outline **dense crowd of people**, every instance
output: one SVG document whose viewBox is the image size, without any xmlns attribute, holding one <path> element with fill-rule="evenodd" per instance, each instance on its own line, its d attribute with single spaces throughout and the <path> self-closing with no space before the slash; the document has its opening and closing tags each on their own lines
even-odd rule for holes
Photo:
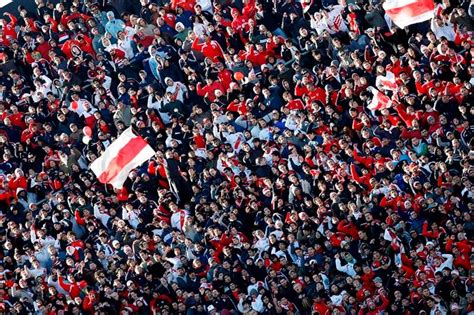
<svg viewBox="0 0 474 315">
<path fill-rule="evenodd" d="M 392 23 L 379 0 L 215 0 L 127 1 L 77 0 L 57 2 L 36 1 L 36 13 L 21 7 L 0 17 L 0 240 L 0 313 L 29 314 L 474 314 L 472 257 L 474 176 L 473 107 L 474 62 L 474 1 L 446 0 L 436 2 L 435 18 L 401 29 Z M 122 189 L 99 183 L 88 167 L 129 126 L 158 152 L 153 158 L 131 172 Z M 392 100 L 392 105 L 376 111 L 366 108 L 373 98 L 369 87 L 377 88 Z M 393 76 L 393 86 L 377 86 L 377 77 Z"/>
</svg>

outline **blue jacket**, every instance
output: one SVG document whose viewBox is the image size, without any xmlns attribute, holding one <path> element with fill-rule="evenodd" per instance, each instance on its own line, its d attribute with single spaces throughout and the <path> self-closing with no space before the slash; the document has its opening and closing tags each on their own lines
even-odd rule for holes
<svg viewBox="0 0 474 315">
<path fill-rule="evenodd" d="M 109 33 L 115 38 L 117 38 L 117 36 L 118 32 L 124 30 L 125 26 L 125 24 L 122 20 L 118 19 L 115 19 L 114 14 L 112 11 L 107 12 L 107 14 L 109 20 L 105 26 L 105 30 Z"/>
</svg>

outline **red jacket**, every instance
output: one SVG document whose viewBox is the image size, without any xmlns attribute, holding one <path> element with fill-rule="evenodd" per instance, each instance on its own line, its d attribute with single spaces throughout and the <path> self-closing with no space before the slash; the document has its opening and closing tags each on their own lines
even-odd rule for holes
<svg viewBox="0 0 474 315">
<path fill-rule="evenodd" d="M 223 86 L 221 82 L 215 80 L 212 84 L 208 85 L 207 85 L 203 87 L 201 83 L 198 83 L 196 87 L 196 91 L 199 96 L 207 97 L 212 103 L 216 98 L 214 91 L 218 90 L 222 91 L 225 95 L 225 91 Z"/>
<path fill-rule="evenodd" d="M 20 188 L 26 190 L 27 188 L 27 181 L 25 177 L 23 176 L 20 177 L 11 179 L 8 183 L 8 187 L 11 191 L 11 195 L 16 196 L 17 189 Z"/>
<path fill-rule="evenodd" d="M 9 115 L 8 117 L 13 125 L 14 125 L 22 129 L 22 130 L 26 128 L 27 126 L 23 119 L 23 113 L 19 112 L 18 113 Z"/>
<path fill-rule="evenodd" d="M 285 107 L 289 109 L 290 110 L 304 110 L 305 108 L 304 103 L 299 99 L 293 99 L 288 102 Z"/>
<path fill-rule="evenodd" d="M 51 47 L 47 41 L 44 42 L 36 47 L 36 50 L 40 53 L 41 53 L 42 58 L 43 58 L 49 61 L 50 59 L 48 54 L 51 49 Z"/>
<path fill-rule="evenodd" d="M 447 243 L 446 244 L 446 249 L 449 253 L 450 252 L 452 251 L 452 247 L 455 246 L 457 247 L 460 253 L 460 254 L 455 257 L 453 264 L 457 267 L 462 267 L 467 270 L 470 270 L 471 267 L 470 262 L 470 255 L 472 248 L 471 242 L 467 240 L 460 241 L 455 243 L 452 239 L 448 239 Z"/>
<path fill-rule="evenodd" d="M 216 62 L 220 60 L 218 59 L 223 59 L 223 51 L 221 47 L 217 41 L 211 40 L 208 41 L 204 43 L 199 43 L 199 38 L 196 37 L 196 38 L 193 43 L 191 48 L 194 50 L 201 52 L 205 57 L 209 58 L 214 62 Z"/>
<path fill-rule="evenodd" d="M 182 9 L 186 11 L 193 12 L 194 14 L 194 9 L 195 1 L 193 0 L 172 0 L 171 3 L 171 8 L 173 11 L 176 10 L 177 7 L 181 7 Z"/>
<path fill-rule="evenodd" d="M 350 168 L 352 177 L 355 181 L 368 187 L 369 191 L 373 189 L 373 187 L 370 183 L 370 180 L 372 177 L 371 173 L 368 173 L 362 176 L 359 176 L 355 167 L 356 166 L 352 164 Z"/>
<path fill-rule="evenodd" d="M 387 297 L 386 297 L 382 294 L 377 295 L 379 296 L 382 303 L 379 305 L 378 306 L 376 305 L 374 309 L 370 309 L 366 307 L 367 308 L 362 308 L 360 309 L 358 314 L 361 315 L 378 315 L 385 311 L 390 303 L 390 302 Z"/>
<path fill-rule="evenodd" d="M 248 111 L 245 101 L 240 102 L 237 100 L 235 100 L 229 104 L 227 108 L 227 111 L 238 113 L 240 115 L 246 115 Z"/>
<path fill-rule="evenodd" d="M 64 290 L 68 292 L 72 299 L 79 297 L 82 290 L 84 288 L 87 286 L 87 282 L 83 280 L 82 281 L 69 283 L 64 282 L 63 276 L 59 276 L 58 278 L 59 284 Z"/>
<path fill-rule="evenodd" d="M 428 231 L 428 222 L 424 222 L 422 230 L 422 235 L 428 238 L 438 239 L 441 234 L 445 232 L 443 228 L 440 228 L 436 231 Z"/>
<path fill-rule="evenodd" d="M 380 204 L 381 207 L 388 208 L 392 208 L 393 211 L 397 210 L 397 208 L 402 206 L 403 202 L 402 197 L 400 196 L 395 197 L 397 198 L 391 199 L 389 200 L 388 198 L 384 196 L 381 201 Z"/>
<path fill-rule="evenodd" d="M 82 19 L 85 21 L 86 21 L 93 18 L 92 17 L 88 15 L 81 13 L 80 13 L 77 12 L 70 15 L 66 14 L 64 14 L 61 16 L 60 23 L 64 25 L 65 26 L 71 21 L 78 19 Z"/>
<path fill-rule="evenodd" d="M 17 19 L 13 14 L 5 12 L 4 15 L 8 16 L 10 18 L 10 22 L 9 23 L 5 23 L 2 25 L 3 33 L 5 37 L 10 37 L 14 39 L 17 39 L 17 34 L 15 30 Z"/>
<path fill-rule="evenodd" d="M 375 160 L 373 157 L 369 156 L 360 156 L 357 150 L 353 150 L 353 154 L 354 160 L 362 164 L 367 169 L 373 169 Z"/>
<path fill-rule="evenodd" d="M 357 240 L 359 239 L 357 226 L 352 222 L 349 222 L 345 220 L 341 220 L 338 224 L 337 229 L 337 231 L 351 236 L 353 240 Z"/>
<path fill-rule="evenodd" d="M 230 87 L 230 85 L 232 81 L 232 72 L 226 68 L 218 73 L 218 78 L 221 83 L 222 83 L 223 87 L 225 90 L 226 92 Z"/>
<path fill-rule="evenodd" d="M 407 127 L 412 127 L 413 125 L 413 121 L 416 120 L 420 120 L 421 116 L 422 118 L 422 113 L 421 111 L 414 113 L 416 114 L 411 114 L 407 113 L 405 109 L 401 106 L 403 105 L 400 105 L 396 107 L 395 108 L 398 114 Z"/>
</svg>

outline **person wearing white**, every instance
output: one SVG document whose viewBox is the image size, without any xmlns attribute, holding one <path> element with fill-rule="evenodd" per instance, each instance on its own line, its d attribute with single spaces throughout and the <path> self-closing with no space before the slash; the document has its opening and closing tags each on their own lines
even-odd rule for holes
<svg viewBox="0 0 474 315">
<path fill-rule="evenodd" d="M 441 39 L 439 38 L 444 37 L 449 41 L 454 41 L 456 34 L 454 30 L 454 26 L 451 22 L 447 21 L 444 21 L 442 17 L 436 17 L 431 20 L 431 29 L 435 35 L 437 39 Z"/>
<path fill-rule="evenodd" d="M 110 214 L 109 216 L 106 212 L 105 214 L 106 208 L 103 204 L 99 207 L 97 204 L 93 206 L 94 212 L 94 216 L 105 226 L 107 226 L 107 223 L 110 218 Z M 105 212 L 102 212 L 103 211 Z"/>
<path fill-rule="evenodd" d="M 449 254 L 442 254 L 442 257 L 446 259 L 445 261 L 438 266 L 435 270 L 435 274 L 439 272 L 442 272 L 444 268 L 453 269 L 453 262 L 454 260 L 453 255 Z M 439 257 L 438 259 L 440 259 Z"/>
<path fill-rule="evenodd" d="M 165 104 L 165 99 L 155 93 L 151 93 L 148 97 L 147 102 L 147 108 L 151 109 L 155 109 L 158 113 L 164 124 L 168 124 L 171 122 L 171 118 L 169 114 L 164 112 L 159 111 Z"/>
<path fill-rule="evenodd" d="M 243 134 L 244 133 L 238 132 L 234 133 L 230 133 L 224 132 L 223 135 L 225 138 L 226 142 L 230 144 L 236 153 L 239 153 L 243 144 L 245 143 L 245 138 Z"/>
<path fill-rule="evenodd" d="M 257 249 L 261 252 L 262 251 L 268 250 L 269 246 L 269 242 L 268 238 L 266 238 L 263 231 L 259 230 L 255 232 L 255 234 L 258 240 L 254 243 L 254 247 Z"/>
<path fill-rule="evenodd" d="M 354 277 L 357 273 L 354 269 L 354 261 L 350 262 L 347 262 L 343 267 L 338 253 L 337 255 L 336 253 L 335 259 L 336 265 L 336 269 L 341 272 L 343 272 L 352 277 Z"/>
<path fill-rule="evenodd" d="M 34 102 L 38 102 L 42 99 L 46 97 L 47 93 L 51 91 L 52 81 L 50 78 L 45 75 L 41 75 L 40 77 L 34 80 L 34 84 L 36 88 L 35 92 L 31 95 L 32 98 Z"/>
<path fill-rule="evenodd" d="M 167 92 L 168 92 L 175 96 L 176 99 L 184 103 L 184 97 L 188 90 L 186 86 L 180 82 L 176 82 L 171 79 L 171 78 L 168 77 L 164 79 L 167 86 L 166 91 Z"/>
<path fill-rule="evenodd" d="M 331 303 L 336 306 L 340 306 L 341 305 L 343 301 L 344 295 L 348 294 L 347 293 L 346 291 L 342 291 L 339 295 L 334 295 L 330 296 Z"/>
<path fill-rule="evenodd" d="M 315 12 L 313 16 L 311 16 L 311 19 L 310 24 L 312 29 L 316 30 L 316 31 L 318 35 L 322 35 L 324 31 L 330 31 L 328 24 L 327 26 L 326 20 L 325 20 L 320 12 Z"/>
<path fill-rule="evenodd" d="M 125 55 L 127 59 L 132 59 L 134 56 L 135 55 L 132 44 L 132 40 L 129 37 L 128 38 L 124 32 L 120 32 L 119 31 L 118 36 L 117 46 L 125 52 Z"/>
<path fill-rule="evenodd" d="M 207 32 L 206 25 L 197 21 L 196 20 L 193 24 L 193 31 L 196 35 L 197 37 L 202 38 L 205 34 L 206 36 Z"/>
<path fill-rule="evenodd" d="M 183 231 L 183 226 L 186 220 L 189 215 L 188 214 L 185 210 L 176 210 L 178 211 L 174 212 L 170 219 L 171 223 L 171 227 L 180 230 L 178 231 Z"/>
<path fill-rule="evenodd" d="M 196 3 L 196 5 L 199 5 L 203 11 L 208 11 L 209 13 L 213 13 L 213 9 L 212 2 L 209 0 L 197 0 Z"/>
<path fill-rule="evenodd" d="M 126 208 L 125 206 L 122 212 L 122 219 L 129 222 L 130 226 L 131 225 L 135 230 L 140 222 L 139 219 L 140 210 L 135 209 L 129 204 L 127 204 Z"/>
<path fill-rule="evenodd" d="M 39 261 L 37 260 L 33 260 L 32 263 L 32 269 L 28 269 L 28 273 L 34 277 L 34 278 L 41 277 L 47 273 L 47 272 L 46 268 L 42 267 L 41 266 Z"/>
<path fill-rule="evenodd" d="M 344 6 L 340 5 L 335 5 L 328 11 L 323 11 L 323 21 L 327 24 L 329 33 L 334 34 L 338 32 L 348 32 L 348 29 L 344 19 L 342 16 L 342 13 L 344 9 Z"/>
</svg>

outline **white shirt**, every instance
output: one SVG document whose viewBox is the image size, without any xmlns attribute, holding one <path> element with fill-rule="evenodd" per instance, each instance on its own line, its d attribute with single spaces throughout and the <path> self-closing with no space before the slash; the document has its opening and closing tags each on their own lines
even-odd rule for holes
<svg viewBox="0 0 474 315">
<path fill-rule="evenodd" d="M 336 269 L 341 272 L 343 272 L 352 277 L 356 275 L 357 274 L 355 270 L 354 269 L 354 264 L 352 263 L 348 263 L 343 266 L 341 265 L 341 261 L 340 259 L 336 259 Z"/>
<path fill-rule="evenodd" d="M 438 272 L 443 272 L 441 271 L 445 268 L 453 269 L 453 255 L 449 254 L 443 254 L 442 256 L 447 259 L 440 265 L 440 266 L 436 268 L 435 273 L 435 274 Z"/>
<path fill-rule="evenodd" d="M 131 42 L 131 40 L 127 38 L 124 39 L 126 40 L 118 40 L 118 47 L 120 47 L 125 53 L 126 58 L 129 59 L 133 58 L 134 56 L 133 48 Z"/>
<path fill-rule="evenodd" d="M 213 11 L 212 2 L 209 0 L 197 0 L 196 3 L 196 5 L 200 5 L 202 10 L 205 11 L 209 11 L 207 12 L 213 13 Z"/>
<path fill-rule="evenodd" d="M 204 25 L 204 24 L 195 22 L 193 26 L 193 31 L 196 35 L 198 37 L 203 37 L 203 35 L 207 34 L 207 31 Z"/>
<path fill-rule="evenodd" d="M 39 77 L 45 81 L 45 83 L 43 84 L 35 90 L 35 91 L 31 96 L 34 102 L 37 102 L 46 97 L 47 93 L 51 91 L 52 80 L 48 77 L 44 75 L 43 75 Z M 40 97 L 39 93 L 42 93 L 42 97 Z"/>
<path fill-rule="evenodd" d="M 35 278 L 40 277 L 38 276 L 42 276 L 46 274 L 46 269 L 41 267 L 37 268 L 39 269 L 34 268 L 36 269 L 30 269 L 28 270 L 31 275 Z"/>
<path fill-rule="evenodd" d="M 229 134 L 231 133 L 223 133 L 224 137 L 225 135 L 226 142 L 230 144 L 235 152 L 239 153 L 242 146 L 245 142 L 245 138 L 241 132 L 236 132 L 238 133 Z"/>
<path fill-rule="evenodd" d="M 84 116 L 86 114 L 87 110 L 86 106 L 90 106 L 91 110 L 93 108 L 89 101 L 88 101 L 84 99 L 80 99 L 77 101 L 73 101 L 70 103 L 69 110 L 71 110 L 75 112 L 80 116 Z"/>
<path fill-rule="evenodd" d="M 131 226 L 135 229 L 136 229 L 139 223 L 140 223 L 138 219 L 140 217 L 135 209 L 133 209 L 130 211 L 129 211 L 125 209 L 122 212 L 122 219 L 129 222 Z"/>
<path fill-rule="evenodd" d="M 176 212 L 171 216 L 171 227 L 174 228 L 179 229 L 177 230 L 183 231 L 183 226 L 188 216 L 187 212 L 184 210 L 180 210 Z"/>
<path fill-rule="evenodd" d="M 315 29 L 318 35 L 322 35 L 322 34 L 325 30 L 329 32 L 330 32 L 330 30 L 325 20 L 321 19 L 317 21 L 313 19 L 311 19 L 311 28 Z"/>
<path fill-rule="evenodd" d="M 261 251 L 267 250 L 269 246 L 269 242 L 267 238 L 260 238 L 254 245 L 254 247 Z"/>
<path fill-rule="evenodd" d="M 179 82 L 174 82 L 172 86 L 168 86 L 166 89 L 166 92 L 168 92 L 172 94 L 176 94 L 176 99 L 184 103 L 184 95 L 187 91 L 187 89 L 185 85 Z"/>
</svg>

